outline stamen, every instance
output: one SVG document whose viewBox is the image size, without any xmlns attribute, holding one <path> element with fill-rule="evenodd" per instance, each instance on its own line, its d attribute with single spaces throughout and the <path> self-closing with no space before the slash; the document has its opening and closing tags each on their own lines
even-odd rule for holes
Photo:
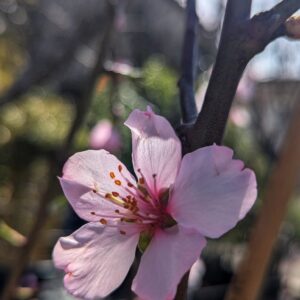
<svg viewBox="0 0 300 300">
<path fill-rule="evenodd" d="M 159 217 L 160 216 L 158 216 L 151 214 L 146 214 L 140 211 L 137 214 L 136 212 L 136 216 L 137 216 L 143 219 L 144 220 L 151 220 L 152 222 L 156 222 Z"/>
<path fill-rule="evenodd" d="M 115 212 L 121 216 L 120 221 L 129 220 L 134 220 L 139 221 L 139 219 L 143 218 L 142 216 L 135 212 L 135 210 L 123 212 L 120 212 L 120 210 L 115 210 Z"/>
<path fill-rule="evenodd" d="M 122 226 L 122 228 L 126 227 L 130 229 L 130 228 L 134 228 L 132 227 L 133 225 L 135 229 L 139 228 L 139 232 L 140 231 L 144 230 L 148 228 L 148 226 L 152 226 L 152 224 L 148 225 L 150 224 L 136 223 L 123 223 Z M 111 224 L 109 223 L 105 226 L 108 227 L 117 228 L 121 225 L 116 223 Z M 125 232 L 126 235 L 126 232 L 122 230 L 124 232 Z"/>
<path fill-rule="evenodd" d="M 110 172 L 109 174 L 112 179 L 116 178 L 115 177 L 115 176 L 114 172 Z"/>
<path fill-rule="evenodd" d="M 119 193 L 117 192 L 112 192 L 112 194 L 114 197 L 118 197 L 119 195 Z"/>
<path fill-rule="evenodd" d="M 139 208 L 138 207 L 134 207 L 132 210 L 132 211 L 135 215 L 139 210 Z"/>
<path fill-rule="evenodd" d="M 90 212 L 91 215 L 99 217 L 101 219 L 103 219 L 108 222 L 109 220 L 112 221 L 110 220 L 116 221 L 120 219 L 120 217 L 116 215 L 112 214 L 114 213 L 108 214 L 110 213 L 106 214 L 101 214 L 94 212 Z M 123 214 L 127 216 L 127 214 Z M 134 217 L 136 217 L 135 215 Z"/>
<path fill-rule="evenodd" d="M 126 182 L 129 188 L 130 186 L 130 188 L 134 187 L 134 184 L 130 182 L 128 178 L 127 179 L 121 171 L 122 171 L 122 166 L 120 165 L 119 164 L 118 168 L 120 172 L 122 177 Z"/>
<path fill-rule="evenodd" d="M 134 196 L 138 196 L 139 198 L 140 199 L 147 203 L 149 203 L 149 202 L 145 197 L 145 196 L 138 188 L 131 184 L 129 185 L 128 183 L 128 186 L 132 188 L 136 193 L 133 193 L 133 191 L 125 187 L 126 192 L 127 192 L 133 196 L 134 198 Z"/>
<path fill-rule="evenodd" d="M 138 197 L 138 200 L 141 200 L 148 205 L 150 209 L 151 208 L 150 204 L 155 207 L 157 205 L 151 200 L 151 196 L 149 195 L 147 185 L 144 188 L 143 186 L 144 192 L 140 190 L 141 186 L 139 188 L 127 178 L 126 178 L 122 172 L 122 165 L 119 165 L 118 168 L 123 179 L 125 180 L 127 187 L 125 185 L 124 187 L 126 191 L 127 192 L 134 197 Z M 141 174 L 141 177 L 139 181 L 140 186 L 141 185 L 145 184 L 145 180 L 143 175 L 142 174 L 140 169 L 138 170 Z M 137 207 L 134 208 L 126 206 L 123 206 L 124 208 L 129 209 L 136 213 L 140 209 Z M 122 182 L 116 178 L 115 183 L 117 185 L 122 185 Z M 127 195 L 126 198 L 122 198 L 123 201 L 127 203 L 130 199 Z M 137 206 L 137 200 L 135 200 L 135 206 Z"/>
<path fill-rule="evenodd" d="M 106 220 L 103 218 L 99 220 L 100 223 L 104 225 L 108 224 L 107 223 L 107 220 Z"/>
<path fill-rule="evenodd" d="M 107 193 L 105 196 L 105 198 L 109 200 L 115 204 L 119 205 L 120 206 L 124 207 L 125 202 L 119 198 L 112 195 L 113 194 Z"/>
<path fill-rule="evenodd" d="M 129 181 L 129 179 L 124 176 L 122 172 L 121 174 L 123 178 L 126 182 L 128 187 L 131 188 L 133 188 L 140 198 L 144 198 L 144 196 L 141 192 L 134 184 Z M 137 196 L 134 193 L 127 188 L 125 186 L 125 190 L 130 194 L 134 196 Z M 144 200 L 146 203 L 145 199 L 141 199 Z"/>
<path fill-rule="evenodd" d="M 152 174 L 153 179 L 154 183 L 154 189 L 157 194 L 157 192 L 156 179 L 157 175 L 158 174 Z"/>
<path fill-rule="evenodd" d="M 145 189 L 148 195 L 149 194 L 151 198 L 151 203 L 155 206 L 157 206 L 157 203 L 154 203 L 158 201 L 157 200 L 155 196 L 152 192 L 148 184 L 145 179 L 145 177 L 142 172 L 140 168 L 137 171 L 140 175 L 143 180 L 141 181 L 143 182 L 142 185 L 144 185 Z"/>
<path fill-rule="evenodd" d="M 152 224 L 155 222 L 152 220 L 141 220 L 141 223 L 144 224 Z"/>
<path fill-rule="evenodd" d="M 120 234 L 125 235 L 126 235 L 126 232 L 122 230 L 120 230 Z"/>
</svg>

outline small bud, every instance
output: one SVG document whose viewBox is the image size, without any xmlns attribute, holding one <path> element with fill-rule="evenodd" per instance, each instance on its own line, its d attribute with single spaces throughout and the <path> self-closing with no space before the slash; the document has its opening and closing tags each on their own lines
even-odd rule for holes
<svg viewBox="0 0 300 300">
<path fill-rule="evenodd" d="M 285 23 L 286 32 L 288 37 L 295 39 L 300 39 L 300 16 L 295 16 L 297 17 L 292 17 L 288 19 Z"/>
</svg>

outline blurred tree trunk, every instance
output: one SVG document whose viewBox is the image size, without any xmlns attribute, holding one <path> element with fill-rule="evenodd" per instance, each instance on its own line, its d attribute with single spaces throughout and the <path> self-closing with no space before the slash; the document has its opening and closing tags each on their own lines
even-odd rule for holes
<svg viewBox="0 0 300 300">
<path fill-rule="evenodd" d="M 266 191 L 263 204 L 250 237 L 250 241 L 245 256 L 240 265 L 225 300 L 253 300 L 257 299 L 272 252 L 274 246 L 287 210 L 288 202 L 292 195 L 299 175 L 300 167 L 300 102 L 299 102 L 286 135 L 278 161 L 275 166 L 271 175 Z"/>
</svg>

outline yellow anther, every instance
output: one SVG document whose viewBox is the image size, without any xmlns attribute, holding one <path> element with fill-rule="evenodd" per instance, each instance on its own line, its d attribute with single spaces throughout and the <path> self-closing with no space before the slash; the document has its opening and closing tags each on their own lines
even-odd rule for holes
<svg viewBox="0 0 300 300">
<path fill-rule="evenodd" d="M 113 195 L 109 193 L 108 192 L 105 196 L 105 198 L 110 200 L 112 202 L 119 205 L 124 205 L 124 201 L 121 199 L 117 197 L 116 197 Z"/>
</svg>

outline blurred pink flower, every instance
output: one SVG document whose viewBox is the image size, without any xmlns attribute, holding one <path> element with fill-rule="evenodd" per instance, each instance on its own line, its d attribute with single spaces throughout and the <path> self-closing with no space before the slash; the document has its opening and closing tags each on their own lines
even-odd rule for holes
<svg viewBox="0 0 300 300">
<path fill-rule="evenodd" d="M 54 249 L 53 256 L 55 265 L 66 272 L 64 283 L 68 291 L 77 297 L 88 299 L 107 296 L 121 284 L 134 260 L 136 248 L 140 238 L 148 236 L 150 241 L 141 259 L 140 265 L 132 285 L 132 290 L 144 300 L 166 300 L 174 298 L 177 286 L 184 273 L 192 267 L 206 244 L 205 237 L 217 238 L 235 226 L 237 222 L 245 216 L 254 203 L 257 193 L 255 176 L 252 170 L 246 169 L 241 161 L 232 159 L 233 151 L 228 148 L 214 145 L 197 150 L 181 158 L 181 144 L 173 129 L 167 120 L 149 110 L 145 112 L 136 109 L 131 113 L 125 124 L 129 127 L 132 133 L 132 156 L 134 169 L 138 179 L 137 182 L 124 165 L 114 156 L 103 150 L 81 152 L 74 155 L 67 161 L 63 169 L 63 175 L 60 181 L 65 194 L 76 213 L 88 223 L 69 236 L 60 238 Z"/>
<path fill-rule="evenodd" d="M 128 61 L 124 60 L 118 60 L 116 61 L 106 61 L 104 65 L 105 69 L 110 72 L 112 72 L 119 75 L 126 76 L 134 77 L 138 77 L 141 75 L 139 70 L 133 67 Z"/>
<path fill-rule="evenodd" d="M 98 150 L 99 149 L 103 149 L 108 151 L 114 153 L 119 151 L 121 146 L 121 138 L 119 132 L 113 127 L 112 123 L 108 120 L 103 120 L 99 122 L 98 122 L 91 131 L 90 135 L 90 139 L 89 143 L 91 148 L 94 149 Z"/>
<path fill-rule="evenodd" d="M 229 120 L 235 125 L 239 127 L 244 128 L 248 126 L 250 122 L 251 118 L 250 114 L 246 108 L 238 106 L 234 106 L 231 110 L 229 116 Z"/>
<path fill-rule="evenodd" d="M 256 90 L 256 84 L 255 80 L 252 79 L 250 75 L 246 74 L 241 78 L 241 79 L 237 88 L 236 95 L 237 98 L 242 102 L 248 102 L 252 100 L 255 94 Z"/>
</svg>

